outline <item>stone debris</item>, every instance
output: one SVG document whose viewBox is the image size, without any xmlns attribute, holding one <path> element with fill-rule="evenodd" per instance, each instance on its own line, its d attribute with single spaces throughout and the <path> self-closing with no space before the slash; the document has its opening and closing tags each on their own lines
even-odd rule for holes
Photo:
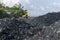
<svg viewBox="0 0 60 40">
<path fill-rule="evenodd" d="M 21 19 L 21 18 L 15 18 L 13 17 L 13 18 L 3 18 L 3 19 L 0 19 L 0 40 L 60 40 L 60 17 L 59 16 L 60 14 L 54 14 L 53 16 L 52 14 L 47 14 L 48 16 L 45 15 L 44 17 L 42 16 L 42 17 L 34 18 L 29 20 L 29 19 Z M 58 19 L 56 17 L 59 17 Z M 53 22 L 53 19 L 55 19 Z M 52 15 L 52 17 L 51 16 Z M 52 17 L 53 17 L 53 18 Z M 44 19 L 43 19 L 44 18 Z M 51 18 L 51 19 L 50 18 Z M 56 18 L 56 19 L 55 18 Z M 52 21 L 51 20 L 52 20 Z"/>
</svg>

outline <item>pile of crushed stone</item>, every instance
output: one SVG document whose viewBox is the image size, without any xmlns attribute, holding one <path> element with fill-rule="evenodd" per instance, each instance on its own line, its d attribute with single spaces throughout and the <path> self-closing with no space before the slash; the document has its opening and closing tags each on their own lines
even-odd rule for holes
<svg viewBox="0 0 60 40">
<path fill-rule="evenodd" d="M 28 19 L 14 18 L 6 18 L 0 19 L 0 40 L 60 40 L 60 15 L 59 17 L 60 14 L 52 14 L 54 15 L 50 14 L 48 14 L 46 15 L 32 19 Z"/>
<path fill-rule="evenodd" d="M 44 26 L 36 27 L 38 26 L 33 26 L 22 19 L 14 18 L 8 19 L 10 18 L 2 18 L 4 19 L 0 19 L 0 40 L 60 40 L 60 21 L 54 23 L 49 26 Z"/>
<path fill-rule="evenodd" d="M 36 28 L 28 23 L 27 23 L 22 19 L 14 18 L 8 19 L 10 18 L 2 18 L 4 19 L 0 19 L 0 40 L 22 40 L 27 39 L 34 36 L 38 31 L 42 31 L 41 27 L 40 29 Z"/>
</svg>

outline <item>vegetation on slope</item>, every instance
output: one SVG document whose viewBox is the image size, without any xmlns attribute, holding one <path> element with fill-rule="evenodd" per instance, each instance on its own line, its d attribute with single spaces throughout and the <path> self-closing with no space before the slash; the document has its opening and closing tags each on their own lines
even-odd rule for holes
<svg viewBox="0 0 60 40">
<path fill-rule="evenodd" d="M 2 4 L 0 4 L 0 15 L 1 13 L 0 18 L 3 18 L 6 16 L 7 17 L 10 17 L 10 13 L 13 17 L 22 17 L 27 18 L 28 17 L 28 13 L 26 9 L 25 11 L 22 6 L 20 5 L 22 4 L 17 5 L 16 3 L 13 7 L 9 7 Z M 7 15 L 8 15 L 9 16 L 7 16 Z M 2 16 L 3 16 L 4 17 L 2 17 Z"/>
</svg>

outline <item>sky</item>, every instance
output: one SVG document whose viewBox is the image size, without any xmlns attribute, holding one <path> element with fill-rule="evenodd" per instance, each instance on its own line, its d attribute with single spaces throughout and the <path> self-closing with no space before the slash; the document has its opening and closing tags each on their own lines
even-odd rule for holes
<svg viewBox="0 0 60 40">
<path fill-rule="evenodd" d="M 20 3 L 23 4 L 21 5 L 25 7 L 23 8 L 28 10 L 29 13 L 30 11 L 30 16 L 39 16 L 44 15 L 49 12 L 59 12 L 60 10 L 60 0 L 2 0 L 4 4 L 6 4 L 8 6 L 12 6 L 17 3 Z"/>
</svg>

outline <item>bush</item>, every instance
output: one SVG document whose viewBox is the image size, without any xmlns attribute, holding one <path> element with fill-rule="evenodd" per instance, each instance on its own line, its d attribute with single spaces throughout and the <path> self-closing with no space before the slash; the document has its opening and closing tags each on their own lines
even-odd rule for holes
<svg viewBox="0 0 60 40">
<path fill-rule="evenodd" d="M 8 15 L 6 11 L 2 10 L 0 10 L 0 18 L 6 18 L 4 17 L 10 18 L 11 16 L 9 14 Z"/>
</svg>

